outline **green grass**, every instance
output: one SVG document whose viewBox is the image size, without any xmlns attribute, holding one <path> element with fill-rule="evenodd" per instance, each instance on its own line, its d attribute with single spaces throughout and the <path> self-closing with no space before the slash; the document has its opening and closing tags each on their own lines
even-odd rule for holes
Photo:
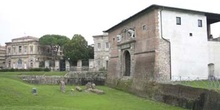
<svg viewBox="0 0 220 110">
<path fill-rule="evenodd" d="M 120 91 L 110 88 L 103 86 L 98 86 L 98 88 L 104 90 L 106 94 L 102 95 L 98 95 L 93 93 L 85 92 L 80 92 L 74 91 L 73 96 L 70 91 L 75 86 L 66 86 L 66 93 L 61 93 L 59 89 L 59 85 L 32 85 L 10 77 L 18 74 L 12 73 L 5 73 L 0 75 L 0 110 L 182 110 L 184 109 L 172 106 L 161 103 L 148 100 Z M 34 96 L 31 92 L 34 87 L 38 89 L 38 95 Z"/>
<path fill-rule="evenodd" d="M 197 88 L 210 89 L 211 89 L 215 90 L 220 91 L 220 81 L 215 80 L 217 81 L 200 80 L 198 81 L 183 81 L 179 83 L 182 85 L 189 86 Z"/>
</svg>

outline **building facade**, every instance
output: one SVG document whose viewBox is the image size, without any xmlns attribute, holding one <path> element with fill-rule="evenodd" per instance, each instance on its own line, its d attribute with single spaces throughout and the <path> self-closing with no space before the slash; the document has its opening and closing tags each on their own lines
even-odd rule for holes
<svg viewBox="0 0 220 110">
<path fill-rule="evenodd" d="M 35 68 L 44 67 L 45 64 L 44 63 L 45 60 L 48 59 L 46 55 L 49 51 L 49 49 L 47 52 L 47 49 L 41 47 L 39 43 L 39 39 L 35 37 L 30 36 L 26 36 L 24 37 L 23 37 L 12 39 L 12 41 L 6 43 L 6 68 L 22 69 Z"/>
<path fill-rule="evenodd" d="M 95 70 L 106 69 L 108 68 L 109 56 L 109 52 L 110 44 L 109 46 L 108 36 L 106 35 L 95 35 L 97 36 L 93 36 L 94 44 L 94 64 Z"/>
<path fill-rule="evenodd" d="M 132 80 L 132 89 L 139 90 L 141 91 L 146 85 L 144 84 L 148 81 L 168 81 L 183 80 L 208 79 L 209 76 L 220 78 L 220 63 L 218 60 L 220 44 L 219 42 L 210 41 L 211 29 L 211 24 L 215 23 L 220 21 L 220 14 L 210 13 L 198 11 L 156 5 L 152 5 L 105 31 L 108 35 L 109 41 L 111 46 L 110 49 L 110 53 L 108 71 L 107 84 L 112 85 L 116 84 L 117 80 L 130 79 Z"/>
<path fill-rule="evenodd" d="M 0 69 L 5 68 L 5 57 L 6 53 L 5 46 L 0 46 Z"/>
</svg>

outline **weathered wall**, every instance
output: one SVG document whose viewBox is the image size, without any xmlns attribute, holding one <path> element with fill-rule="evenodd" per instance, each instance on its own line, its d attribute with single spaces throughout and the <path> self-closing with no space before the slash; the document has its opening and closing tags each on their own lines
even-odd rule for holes
<svg viewBox="0 0 220 110">
<path fill-rule="evenodd" d="M 169 39 L 171 43 L 171 66 L 172 80 L 189 80 L 190 76 L 190 80 L 197 79 L 197 78 L 202 79 L 207 79 L 208 77 L 208 51 L 207 30 L 207 24 L 206 17 L 204 14 L 193 12 L 168 9 L 164 8 L 161 12 L 161 14 L 160 18 L 162 22 L 161 34 L 165 39 Z M 176 22 L 176 17 L 181 17 L 181 25 L 177 25 Z M 198 20 L 202 20 L 202 27 L 198 27 Z"/>
<path fill-rule="evenodd" d="M 155 79 L 159 82 L 163 82 L 170 81 L 171 77 L 171 61 L 170 56 L 171 58 L 170 53 L 170 41 L 164 39 L 160 39 L 159 41 L 159 45 L 158 45 L 155 57 L 155 68 L 154 68 L 155 70 L 154 75 Z"/>
<path fill-rule="evenodd" d="M 219 110 L 220 108 L 220 93 L 219 93 L 205 89 L 196 88 L 180 85 L 165 84 L 161 84 L 153 82 L 142 82 L 144 83 L 142 88 L 138 89 L 133 89 L 132 85 L 133 81 L 132 79 L 126 80 L 121 79 L 116 81 L 115 86 L 111 85 L 111 87 L 128 92 L 129 92 L 138 96 L 151 99 L 157 101 L 158 101 L 172 105 L 193 110 Z"/>
<path fill-rule="evenodd" d="M 59 84 L 59 83 L 62 79 L 66 84 L 75 85 L 84 85 L 88 82 L 93 82 L 97 85 L 103 85 L 105 84 L 106 76 L 106 72 L 70 72 L 64 76 L 52 76 L 36 75 L 23 75 L 19 76 L 22 80 L 28 82 L 28 83 L 39 84 Z"/>
<path fill-rule="evenodd" d="M 219 59 L 220 51 L 220 42 L 210 41 L 208 42 L 209 50 L 209 63 L 213 63 L 214 65 L 214 76 L 218 78 L 219 80 L 220 78 L 220 57 Z M 208 64 L 207 67 L 208 69 Z"/>
<path fill-rule="evenodd" d="M 131 79 L 132 79 L 132 89 L 142 90 L 143 86 L 144 88 L 144 83 L 148 80 L 154 80 L 155 76 L 154 78 L 155 56 L 156 48 L 157 48 L 159 44 L 158 23 L 158 15 L 157 10 L 152 10 L 154 11 L 148 11 L 137 17 L 133 18 L 125 24 L 123 24 L 119 27 L 118 28 L 111 31 L 108 36 L 109 37 L 109 41 L 111 45 L 110 52 L 110 58 L 108 72 L 107 81 L 106 81 L 108 85 L 112 86 L 116 85 L 118 80 Z M 129 76 L 124 76 L 125 69 L 125 65 L 124 63 L 125 59 L 124 52 L 126 52 L 127 50 L 130 53 L 131 57 L 131 75 Z M 135 28 L 135 38 L 131 38 L 125 34 L 123 30 L 128 29 L 130 28 Z M 115 36 L 119 35 L 120 33 L 122 36 L 122 40 L 119 42 L 117 42 L 117 37 Z M 145 29 L 143 28 L 145 25 Z"/>
</svg>

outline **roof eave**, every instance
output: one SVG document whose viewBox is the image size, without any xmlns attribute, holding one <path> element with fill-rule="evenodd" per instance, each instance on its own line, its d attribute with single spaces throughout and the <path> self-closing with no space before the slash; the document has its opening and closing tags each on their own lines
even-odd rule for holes
<svg viewBox="0 0 220 110">
<path fill-rule="evenodd" d="M 220 14 L 214 13 L 212 13 L 201 11 L 192 10 L 188 9 L 178 8 L 166 6 L 158 5 L 153 4 L 153 5 L 150 6 L 137 13 L 130 17 L 124 20 L 110 28 L 102 32 L 107 32 L 107 33 L 111 31 L 121 25 L 125 23 L 131 19 L 143 13 L 147 10 L 149 10 L 153 8 L 165 8 L 178 10 L 189 11 L 199 13 L 204 13 L 207 17 L 214 16 L 215 18 L 216 19 L 212 21 L 212 23 L 219 22 L 220 20 Z"/>
</svg>

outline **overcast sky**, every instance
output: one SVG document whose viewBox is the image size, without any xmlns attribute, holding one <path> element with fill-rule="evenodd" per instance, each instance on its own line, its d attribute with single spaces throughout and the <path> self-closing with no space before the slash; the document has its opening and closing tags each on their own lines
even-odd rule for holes
<svg viewBox="0 0 220 110">
<path fill-rule="evenodd" d="M 80 34 L 85 37 L 89 44 L 93 44 L 93 40 L 92 36 L 102 34 L 102 31 L 106 30 L 127 18 L 147 7 L 153 4 L 163 5 L 167 6 L 183 8 L 209 12 L 220 13 L 220 0 L 0 0 L 0 44 L 5 46 L 5 42 L 9 42 L 12 40 L 10 39 L 26 36 L 28 35 L 38 37 L 38 38 L 46 34 L 57 34 L 64 35 L 70 38 L 75 34 Z M 220 36 L 220 24 L 214 24 L 212 30 L 214 36 Z"/>
</svg>

